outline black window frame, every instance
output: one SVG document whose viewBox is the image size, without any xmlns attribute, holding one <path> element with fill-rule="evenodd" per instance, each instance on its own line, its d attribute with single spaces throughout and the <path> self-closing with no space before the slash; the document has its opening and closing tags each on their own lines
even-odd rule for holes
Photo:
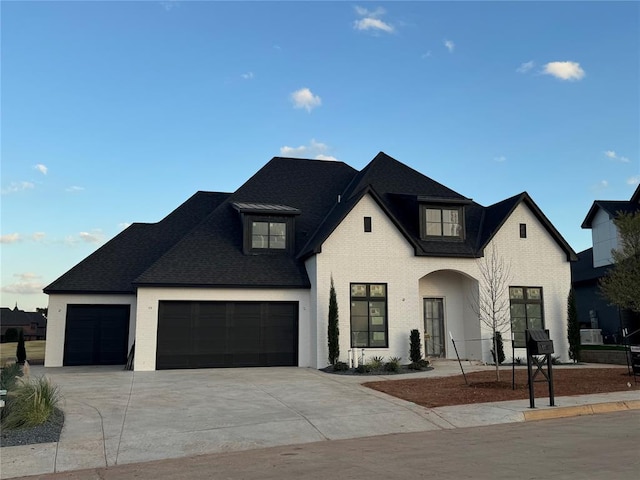
<svg viewBox="0 0 640 480">
<path fill-rule="evenodd" d="M 372 217 L 368 216 L 365 216 L 364 219 L 364 232 L 367 233 L 368 233 L 372 232 Z"/>
<path fill-rule="evenodd" d="M 527 238 L 527 224 L 525 223 L 520 223 L 519 226 L 519 232 L 520 238 L 524 239 Z"/>
<path fill-rule="evenodd" d="M 465 211 L 464 206 L 457 205 L 435 204 L 430 204 L 426 203 L 420 205 L 420 226 L 421 238 L 424 240 L 434 240 L 458 242 L 464 241 L 466 233 L 465 232 Z M 445 210 L 457 211 L 459 220 L 460 234 L 456 236 L 443 235 L 444 230 L 443 211 Z M 439 235 L 427 234 L 427 210 L 440 210 L 440 218 L 441 234 Z"/>
<path fill-rule="evenodd" d="M 243 228 L 244 232 L 243 249 L 246 254 L 271 254 L 275 255 L 284 254 L 289 254 L 293 252 L 294 244 L 294 219 L 289 216 L 257 215 L 244 215 Z M 253 247 L 253 222 L 262 223 L 281 223 L 285 224 L 285 248 L 259 248 Z"/>
<path fill-rule="evenodd" d="M 513 286 L 509 286 L 510 318 L 510 323 L 513 341 L 515 348 L 526 348 L 525 329 L 532 329 L 531 321 L 539 317 L 530 316 L 528 306 L 540 305 L 540 321 L 541 325 L 536 325 L 534 329 L 545 329 L 544 298 L 543 286 L 526 286 L 517 285 Z M 515 319 L 524 319 L 524 330 L 516 330 L 514 328 Z M 516 305 L 524 305 L 523 310 L 524 316 L 514 316 L 514 310 Z M 511 291 L 515 289 L 522 289 L 522 298 L 514 298 Z M 531 298 L 528 290 L 539 290 L 539 298 Z"/>
<path fill-rule="evenodd" d="M 351 348 L 389 348 L 389 341 L 388 328 L 389 324 L 388 313 L 388 299 L 389 295 L 387 283 L 377 282 L 352 282 L 349 286 L 350 290 L 349 294 L 350 302 L 350 342 Z M 364 334 L 364 330 L 358 330 L 354 331 L 353 327 L 354 321 L 354 302 L 367 302 L 367 343 L 360 342 L 356 345 L 354 333 L 359 332 Z M 372 315 L 372 309 L 371 302 L 384 303 L 384 325 L 382 330 L 375 327 L 372 323 L 372 317 L 379 317 L 380 315 Z M 384 332 L 384 344 L 374 344 L 372 334 L 378 332 Z M 384 296 L 371 295 L 371 286 L 384 286 Z M 354 286 L 365 286 L 365 295 L 353 295 L 354 290 Z"/>
</svg>

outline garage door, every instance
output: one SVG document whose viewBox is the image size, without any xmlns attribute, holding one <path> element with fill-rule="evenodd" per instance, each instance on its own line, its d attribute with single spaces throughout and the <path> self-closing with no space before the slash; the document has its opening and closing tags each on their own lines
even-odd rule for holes
<svg viewBox="0 0 640 480">
<path fill-rule="evenodd" d="M 63 364 L 68 366 L 75 365 L 114 365 L 126 363 L 128 342 L 130 305 L 68 305 L 67 310 Z"/>
<path fill-rule="evenodd" d="M 182 302 L 166 301 L 159 304 L 159 312 L 156 365 L 157 369 L 227 367 L 281 366 L 297 366 L 298 348 L 298 302 Z"/>
</svg>

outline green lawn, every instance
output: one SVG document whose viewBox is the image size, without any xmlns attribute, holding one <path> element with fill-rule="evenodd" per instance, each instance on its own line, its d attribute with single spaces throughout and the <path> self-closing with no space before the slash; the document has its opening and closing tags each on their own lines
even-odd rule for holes
<svg viewBox="0 0 640 480">
<path fill-rule="evenodd" d="M 46 340 L 37 340 L 35 341 L 25 341 L 25 347 L 27 354 L 27 360 L 31 363 L 41 363 L 44 361 Z M 17 342 L 10 342 L 6 343 L 0 343 L 0 365 L 4 365 L 7 360 L 15 360 L 16 352 Z"/>
</svg>

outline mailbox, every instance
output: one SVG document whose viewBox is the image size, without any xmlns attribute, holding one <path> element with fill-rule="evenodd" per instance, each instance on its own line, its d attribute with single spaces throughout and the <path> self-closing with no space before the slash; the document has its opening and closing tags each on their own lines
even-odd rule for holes
<svg viewBox="0 0 640 480">
<path fill-rule="evenodd" d="M 548 332 L 544 330 L 526 330 L 526 336 L 527 348 L 530 355 L 545 355 L 554 353 L 553 345 L 553 341 L 549 339 Z"/>
</svg>

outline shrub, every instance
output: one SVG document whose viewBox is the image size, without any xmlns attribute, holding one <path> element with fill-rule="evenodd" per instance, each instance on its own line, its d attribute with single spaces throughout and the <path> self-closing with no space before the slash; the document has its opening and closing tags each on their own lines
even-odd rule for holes
<svg viewBox="0 0 640 480">
<path fill-rule="evenodd" d="M 419 362 L 422 358 L 422 348 L 420 338 L 420 333 L 418 329 L 413 329 L 410 333 L 410 359 L 412 363 Z"/>
<path fill-rule="evenodd" d="M 349 370 L 349 366 L 347 363 L 340 361 L 338 361 L 334 363 L 333 367 L 333 371 L 345 371 Z"/>
<path fill-rule="evenodd" d="M 371 360 L 366 364 L 370 367 L 371 371 L 375 371 L 380 370 L 383 368 L 384 364 L 384 357 L 380 356 L 375 356 L 371 358 Z"/>
<path fill-rule="evenodd" d="M 371 368 L 370 364 L 361 364 L 356 367 L 355 371 L 360 374 L 367 373 L 371 372 Z"/>
<path fill-rule="evenodd" d="M 57 386 L 53 384 L 45 377 L 41 377 L 28 381 L 21 379 L 16 389 L 7 396 L 6 411 L 2 421 L 3 428 L 16 429 L 37 426 L 47 421 L 53 413 L 59 401 L 59 390 Z"/>
<path fill-rule="evenodd" d="M 492 339 L 492 346 L 495 344 L 493 342 L 494 338 L 497 345 L 497 353 L 498 351 L 497 360 L 497 364 L 502 364 L 505 360 L 505 356 L 503 343 L 502 336 L 501 332 L 498 331 Z M 491 353 L 495 364 L 496 361 L 496 357 L 493 347 Z"/>
<path fill-rule="evenodd" d="M 15 327 L 11 327 L 6 330 L 5 335 L 4 341 L 7 342 L 16 342 L 18 339 L 18 329 L 14 328 Z"/>
<path fill-rule="evenodd" d="M 558 365 L 562 364 L 560 356 L 553 356 L 552 354 L 551 359 L 551 363 L 554 365 Z"/>
<path fill-rule="evenodd" d="M 418 370 L 420 371 L 425 370 L 429 367 L 430 363 L 428 360 L 424 359 L 420 359 L 420 360 L 416 362 L 412 362 L 412 363 L 408 365 L 408 368 L 412 370 Z"/>
<path fill-rule="evenodd" d="M 0 372 L 0 388 L 5 390 L 10 391 L 14 389 L 16 384 L 19 377 L 22 377 L 23 373 L 21 366 L 16 363 L 12 363 L 14 364 L 9 364 L 2 368 Z"/>
<path fill-rule="evenodd" d="M 399 357 L 391 357 L 389 361 L 384 364 L 384 370 L 390 372 L 399 372 L 400 370 L 400 366 L 401 358 Z"/>
<path fill-rule="evenodd" d="M 21 364 L 25 363 L 27 357 L 26 353 L 24 335 L 23 330 L 21 329 L 18 336 L 18 342 L 16 352 L 16 357 L 17 363 Z"/>
<path fill-rule="evenodd" d="M 329 302 L 328 325 L 328 360 L 331 365 L 335 364 L 338 360 L 340 354 L 339 343 L 339 316 L 336 292 L 334 287 L 333 278 L 331 277 Z"/>
</svg>

